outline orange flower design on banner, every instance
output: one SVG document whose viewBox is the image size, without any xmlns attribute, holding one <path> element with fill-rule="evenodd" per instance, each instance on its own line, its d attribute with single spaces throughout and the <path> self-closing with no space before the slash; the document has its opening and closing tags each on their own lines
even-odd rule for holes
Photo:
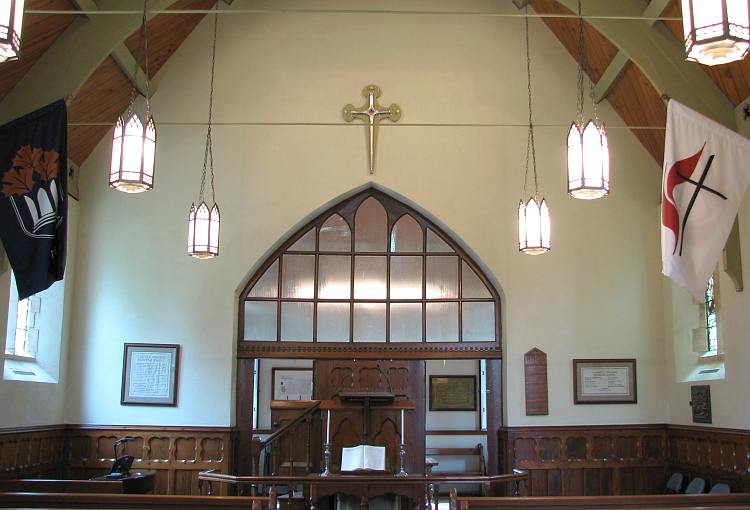
<svg viewBox="0 0 750 510">
<path fill-rule="evenodd" d="M 36 174 L 41 182 L 48 182 L 59 176 L 60 166 L 59 153 L 53 150 L 45 151 L 40 148 L 32 148 L 29 144 L 19 148 L 12 162 L 12 167 L 4 173 L 2 183 L 2 193 L 7 197 L 14 195 L 22 196 L 31 193 L 34 187 L 34 177 Z"/>
</svg>

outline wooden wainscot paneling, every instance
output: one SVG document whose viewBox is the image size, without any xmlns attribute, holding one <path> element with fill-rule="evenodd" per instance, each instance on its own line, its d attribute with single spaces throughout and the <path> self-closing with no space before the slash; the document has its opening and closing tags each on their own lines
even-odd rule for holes
<svg viewBox="0 0 750 510">
<path fill-rule="evenodd" d="M 651 494 L 660 492 L 665 476 L 667 439 L 665 425 L 626 426 L 517 427 L 505 429 L 507 472 L 514 468 L 529 470 L 528 496 L 582 496 Z"/>
<path fill-rule="evenodd" d="M 673 425 L 668 427 L 668 462 L 670 471 L 680 471 L 689 479 L 695 476 L 703 477 L 709 486 L 718 483 L 728 483 L 734 492 L 750 492 L 750 431 L 742 430 L 692 426 L 679 426 Z"/>
<path fill-rule="evenodd" d="M 65 426 L 56 426 L 52 427 L 32 427 L 13 429 L 7 429 L 0 431 L 0 479 L 11 479 L 27 477 L 43 477 L 58 478 L 62 476 L 65 458 L 64 453 Z"/>
<path fill-rule="evenodd" d="M 131 470 L 156 470 L 155 494 L 199 495 L 197 474 L 201 471 L 215 469 L 225 473 L 231 473 L 231 429 L 224 427 L 149 427 L 127 426 L 68 426 L 69 469 L 71 478 L 87 478 L 108 472 L 114 460 L 113 442 L 123 436 L 133 436 L 135 440 L 118 448 L 118 455 L 125 453 L 136 457 Z"/>
</svg>

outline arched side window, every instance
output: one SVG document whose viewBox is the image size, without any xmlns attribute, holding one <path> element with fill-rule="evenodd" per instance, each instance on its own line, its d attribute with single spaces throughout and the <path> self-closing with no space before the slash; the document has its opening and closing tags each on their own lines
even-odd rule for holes
<svg viewBox="0 0 750 510">
<path fill-rule="evenodd" d="M 719 348 L 718 335 L 717 293 L 715 275 L 711 275 L 708 281 L 705 293 L 705 302 L 703 308 L 706 336 L 706 350 L 709 352 L 718 352 Z"/>
<path fill-rule="evenodd" d="M 241 293 L 239 307 L 239 350 L 253 356 L 290 354 L 303 352 L 309 357 L 337 352 L 371 353 L 372 358 L 383 352 L 453 353 L 474 352 L 471 356 L 500 357 L 499 296 L 476 264 L 442 230 L 408 206 L 375 189 L 369 189 L 334 206 L 294 235 L 262 265 Z"/>
</svg>

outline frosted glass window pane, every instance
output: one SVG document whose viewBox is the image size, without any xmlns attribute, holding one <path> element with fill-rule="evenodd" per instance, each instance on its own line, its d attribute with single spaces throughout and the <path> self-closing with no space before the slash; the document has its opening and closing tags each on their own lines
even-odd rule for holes
<svg viewBox="0 0 750 510">
<path fill-rule="evenodd" d="M 414 256 L 393 256 L 391 259 L 391 268 L 390 295 L 391 299 L 422 299 L 422 257 Z"/>
<path fill-rule="evenodd" d="M 458 298 L 458 257 L 448 256 L 428 256 L 426 262 L 426 298 L 433 299 Z"/>
<path fill-rule="evenodd" d="M 277 302 L 255 301 L 245 301 L 244 326 L 244 340 L 273 341 L 277 340 Z"/>
<path fill-rule="evenodd" d="M 313 227 L 304 235 L 292 245 L 289 249 L 291 251 L 315 251 L 315 228 Z"/>
<path fill-rule="evenodd" d="M 312 342 L 313 307 L 313 303 L 287 302 L 282 303 L 281 339 L 288 341 L 299 341 Z"/>
<path fill-rule="evenodd" d="M 319 280 L 318 285 L 318 295 L 319 299 L 350 299 L 351 293 L 351 256 L 325 255 L 320 255 L 319 260 L 318 276 Z"/>
<path fill-rule="evenodd" d="M 354 308 L 354 342 L 385 342 L 385 329 L 386 325 L 385 314 L 386 308 L 384 303 L 355 303 Z"/>
<path fill-rule="evenodd" d="M 349 227 L 345 220 L 336 213 L 326 220 L 320 228 L 319 241 L 319 249 L 322 251 L 351 251 L 351 232 Z"/>
<path fill-rule="evenodd" d="M 386 212 L 382 205 L 375 198 L 371 197 L 363 202 L 358 209 L 355 218 L 355 250 L 374 252 L 386 251 L 387 239 L 387 219 Z"/>
<path fill-rule="evenodd" d="M 321 303 L 318 304 L 317 327 L 317 342 L 349 342 L 350 303 Z"/>
<path fill-rule="evenodd" d="M 282 261 L 282 297 L 287 298 L 314 298 L 314 279 L 315 255 L 284 255 Z"/>
<path fill-rule="evenodd" d="M 474 271 L 470 268 L 466 262 L 462 262 L 462 296 L 465 298 L 491 298 L 491 294 L 483 282 L 479 278 Z"/>
<path fill-rule="evenodd" d="M 495 341 L 495 327 L 494 306 L 494 302 L 465 302 L 463 305 L 462 330 L 462 341 Z"/>
<path fill-rule="evenodd" d="M 427 250 L 429 252 L 454 252 L 454 250 L 434 232 L 430 229 L 427 229 L 427 240 L 426 238 Z"/>
<path fill-rule="evenodd" d="M 426 340 L 429 342 L 454 342 L 458 340 L 458 303 L 427 303 L 426 308 Z"/>
<path fill-rule="evenodd" d="M 423 252 L 423 240 L 422 229 L 414 218 L 407 214 L 400 218 L 394 226 L 391 234 L 390 247 L 391 252 Z"/>
<path fill-rule="evenodd" d="M 248 294 L 248 297 L 253 297 L 276 298 L 278 295 L 278 258 L 265 272 L 261 278 L 256 282 Z"/>
<path fill-rule="evenodd" d="M 390 342 L 422 342 L 422 303 L 394 303 L 390 305 Z"/>
<path fill-rule="evenodd" d="M 355 262 L 354 299 L 386 299 L 386 282 L 387 264 L 386 257 L 374 256 L 357 256 Z"/>
</svg>

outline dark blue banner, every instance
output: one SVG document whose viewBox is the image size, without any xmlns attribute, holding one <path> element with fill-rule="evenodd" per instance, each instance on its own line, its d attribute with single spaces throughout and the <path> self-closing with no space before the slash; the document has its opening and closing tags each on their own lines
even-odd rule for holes
<svg viewBox="0 0 750 510">
<path fill-rule="evenodd" d="M 0 236 L 15 276 L 20 300 L 47 289 L 55 282 L 63 278 L 66 258 L 67 194 L 67 112 L 65 102 L 60 100 L 0 127 Z"/>
</svg>

